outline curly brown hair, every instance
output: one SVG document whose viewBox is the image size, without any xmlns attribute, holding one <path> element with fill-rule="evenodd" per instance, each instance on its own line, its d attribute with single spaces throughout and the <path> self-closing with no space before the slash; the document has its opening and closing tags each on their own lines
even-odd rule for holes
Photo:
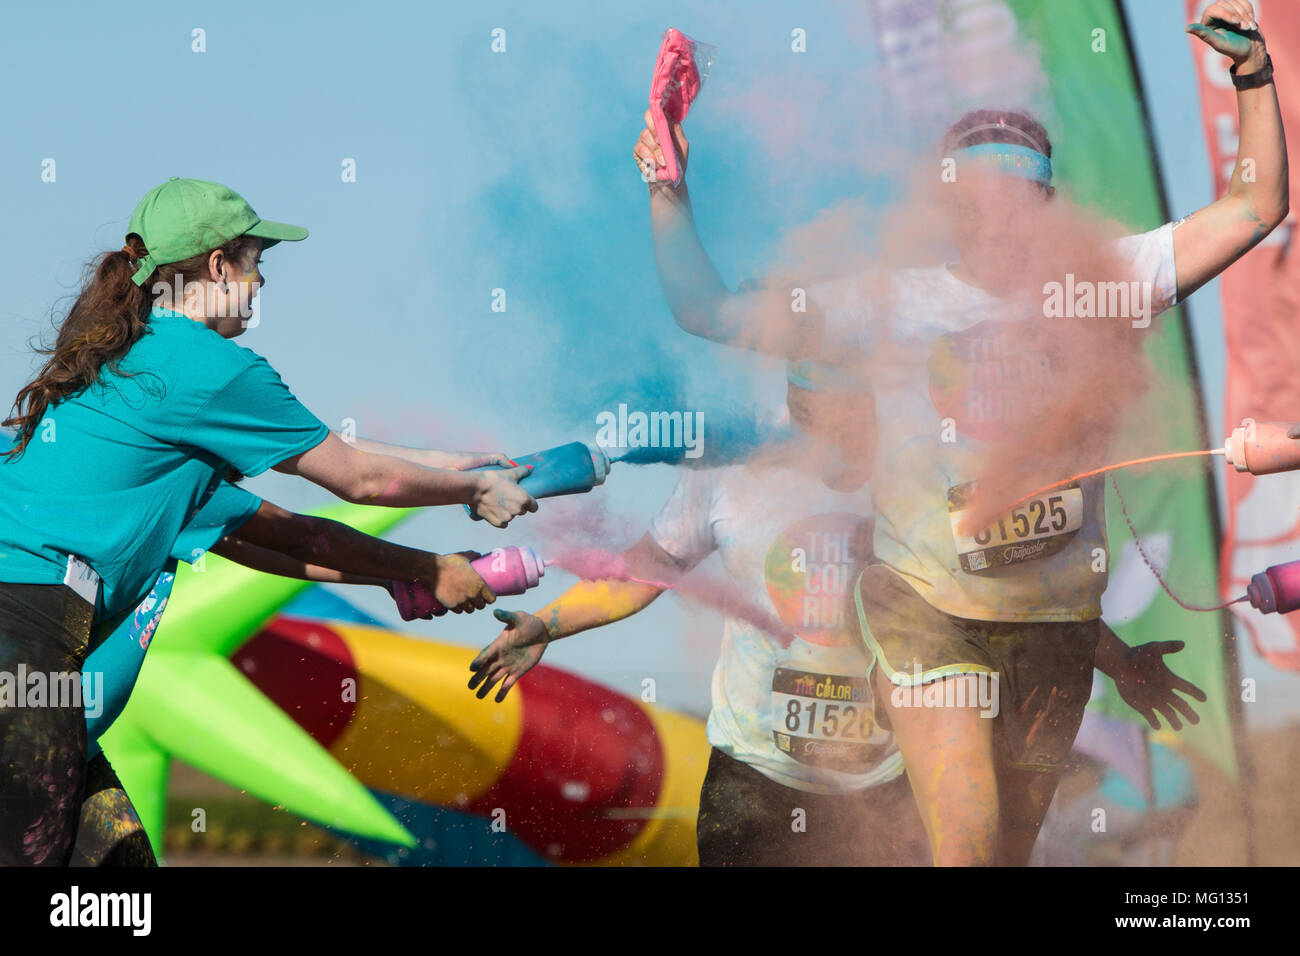
<svg viewBox="0 0 1300 956">
<path fill-rule="evenodd" d="M 124 374 L 119 363 L 133 345 L 149 332 L 148 317 L 155 300 L 148 291 L 159 287 L 183 287 L 187 280 L 197 282 L 206 271 L 208 260 L 216 248 L 182 261 L 159 266 L 141 286 L 131 281 L 139 260 L 148 254 L 139 235 L 129 234 L 124 248 L 97 256 L 86 264 L 79 293 L 65 318 L 60 322 L 53 346 L 38 347 L 36 352 L 49 357 L 34 379 L 19 390 L 12 407 L 14 413 L 1 424 L 17 430 L 15 445 L 4 454 L 11 460 L 21 456 L 49 409 L 93 384 L 105 366 L 116 374 Z M 258 240 L 240 236 L 218 247 L 226 256 L 240 262 L 254 248 Z"/>
</svg>

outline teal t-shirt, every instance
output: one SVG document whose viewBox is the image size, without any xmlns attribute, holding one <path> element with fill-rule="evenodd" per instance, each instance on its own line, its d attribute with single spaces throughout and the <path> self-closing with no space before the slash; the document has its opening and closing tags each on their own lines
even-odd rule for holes
<svg viewBox="0 0 1300 956">
<path fill-rule="evenodd" d="M 99 738 L 113 723 L 125 707 L 171 594 L 177 561 L 192 563 L 224 537 L 240 528 L 261 506 L 262 498 L 224 480 L 182 531 L 174 545 L 171 556 L 146 597 L 126 616 L 97 623 L 96 629 L 107 633 L 96 635 L 82 671 L 83 698 L 87 726 L 88 760 L 100 752 Z"/>
<path fill-rule="evenodd" d="M 329 429 L 294 397 L 271 366 L 260 356 L 179 313 L 155 309 L 149 319 L 150 330 L 123 356 L 119 374 L 104 368 L 95 384 L 51 408 L 20 458 L 0 460 L 0 583 L 62 583 L 70 554 L 82 557 L 101 578 L 99 617 L 110 617 L 140 603 L 166 564 L 182 530 L 232 466 L 250 477 L 317 445 Z"/>
</svg>

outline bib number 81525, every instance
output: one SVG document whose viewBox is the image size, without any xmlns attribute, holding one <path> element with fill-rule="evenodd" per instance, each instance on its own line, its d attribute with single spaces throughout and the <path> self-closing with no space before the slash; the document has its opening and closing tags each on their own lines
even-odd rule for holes
<svg viewBox="0 0 1300 956">
<path fill-rule="evenodd" d="M 1063 549 L 1083 525 L 1083 492 L 1077 485 L 1058 489 L 1024 501 L 974 535 L 963 535 L 959 530 L 967 513 L 973 482 L 949 490 L 950 521 L 956 550 L 962 569 L 969 573 L 979 573 L 1049 556 Z"/>
</svg>

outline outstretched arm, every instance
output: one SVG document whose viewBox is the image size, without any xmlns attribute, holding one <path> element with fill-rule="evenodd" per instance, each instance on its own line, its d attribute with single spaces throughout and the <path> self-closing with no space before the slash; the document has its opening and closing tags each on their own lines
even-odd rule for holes
<svg viewBox="0 0 1300 956">
<path fill-rule="evenodd" d="M 478 688 L 477 696 L 482 699 L 501 681 L 495 700 L 501 702 L 511 687 L 540 660 L 550 642 L 627 618 L 649 606 L 663 591 L 664 587 L 623 579 L 581 581 L 535 615 L 522 612 L 494 611 L 494 615 L 507 626 L 504 631 L 475 658 L 470 667 L 474 674 L 469 683 L 470 689 Z M 670 585 L 693 566 L 679 562 L 666 552 L 648 534 L 621 555 L 626 565 L 627 576 Z"/>
<path fill-rule="evenodd" d="M 1240 136 L 1237 160 L 1227 194 L 1182 222 L 1173 234 L 1179 301 L 1186 298 L 1248 252 L 1286 219 L 1289 211 L 1289 180 L 1287 148 L 1275 87 L 1271 81 L 1237 92 Z M 1235 76 L 1241 81 L 1260 75 L 1271 63 L 1251 5 L 1247 0 L 1220 0 L 1208 6 L 1200 23 L 1189 26 L 1188 31 L 1233 61 Z"/>
<path fill-rule="evenodd" d="M 329 567 L 310 563 L 278 551 L 252 545 L 235 535 L 229 535 L 213 546 L 211 552 L 248 568 L 269 574 L 315 582 L 354 585 L 373 585 L 388 588 L 391 582 L 382 578 L 351 574 Z"/>
<path fill-rule="evenodd" d="M 495 601 L 495 596 L 461 554 L 442 555 L 404 547 L 364 533 L 338 521 L 290 512 L 264 500 L 258 511 L 242 525 L 211 548 L 214 553 L 254 569 L 284 576 L 329 583 L 388 585 L 389 580 L 419 581 L 427 585 L 441 604 L 457 613 L 479 609 Z"/>
<path fill-rule="evenodd" d="M 304 477 L 349 502 L 396 507 L 467 504 L 494 526 L 503 527 L 514 517 L 526 511 L 537 511 L 537 503 L 517 482 L 530 471 L 526 466 L 512 469 L 469 472 L 430 468 L 390 455 L 368 453 L 352 446 L 331 432 L 314 448 L 276 464 L 275 470 Z"/>
<path fill-rule="evenodd" d="M 633 153 L 650 189 L 650 214 L 657 270 L 663 292 L 678 325 L 687 332 L 716 342 L 787 358 L 806 353 L 821 322 L 813 313 L 793 313 L 788 290 L 758 288 L 734 292 L 727 287 L 699 238 L 685 177 L 677 187 L 654 178 L 655 168 L 667 166 L 650 111 L 645 112 L 645 124 Z M 670 124 L 682 170 L 686 167 L 689 145 L 680 122 Z"/>
<path fill-rule="evenodd" d="M 464 471 L 488 465 L 496 465 L 502 468 L 518 467 L 504 453 L 470 452 L 451 452 L 432 449 L 409 448 L 358 437 L 348 438 L 340 436 L 342 440 L 359 450 L 368 454 L 385 455 L 398 458 L 429 468 L 457 471 Z"/>
</svg>

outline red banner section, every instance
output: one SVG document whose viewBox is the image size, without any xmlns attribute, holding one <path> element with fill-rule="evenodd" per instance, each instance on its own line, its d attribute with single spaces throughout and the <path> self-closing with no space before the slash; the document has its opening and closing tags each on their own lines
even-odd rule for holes
<svg viewBox="0 0 1300 956">
<path fill-rule="evenodd" d="M 1225 422 L 1229 429 L 1249 418 L 1257 422 L 1300 420 L 1300 262 L 1290 249 L 1295 213 L 1279 229 L 1222 275 L 1221 286 L 1226 351 Z M 1257 477 L 1228 468 L 1221 576 L 1225 598 L 1241 596 L 1251 576 L 1269 566 L 1300 557 L 1300 472 Z M 1200 88 L 1203 122 L 1217 196 L 1227 192 L 1237 158 L 1238 140 L 1237 96 L 1228 71 L 1229 61 L 1189 35 Z M 1276 81 L 1291 157 L 1300 157 L 1300 3 L 1256 1 L 1255 7 L 1277 70 Z M 1248 607 L 1237 618 L 1248 631 L 1256 650 L 1273 666 L 1300 671 L 1300 614 L 1263 616 Z M 1187 0 L 1188 23 L 1200 20 L 1204 0 Z M 1300 174 L 1300 161 L 1293 159 L 1291 169 L 1292 194 Z M 1242 175 L 1254 174 L 1248 165 Z"/>
</svg>

